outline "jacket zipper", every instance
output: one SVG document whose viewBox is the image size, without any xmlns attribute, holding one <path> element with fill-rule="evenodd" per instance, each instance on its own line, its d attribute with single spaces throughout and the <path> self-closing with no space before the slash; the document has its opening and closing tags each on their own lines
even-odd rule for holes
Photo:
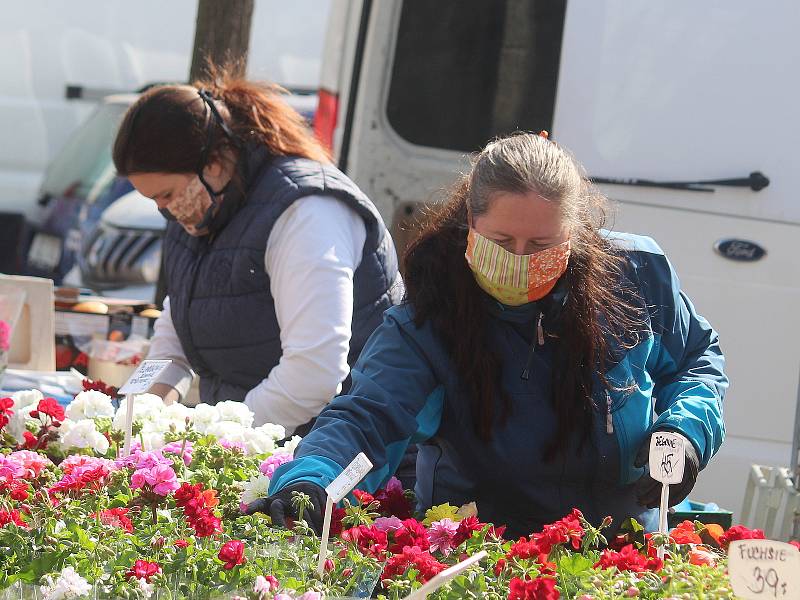
<svg viewBox="0 0 800 600">
<path fill-rule="evenodd" d="M 545 314 L 541 311 L 538 319 L 536 328 L 537 330 L 534 339 L 532 340 L 525 366 L 520 376 L 523 380 L 528 381 L 530 378 L 530 373 L 537 344 L 540 346 L 544 346 L 544 335 L 542 323 Z"/>
<path fill-rule="evenodd" d="M 606 399 L 606 432 L 610 435 L 614 433 L 613 421 L 613 417 L 611 409 L 612 407 L 612 399 L 610 394 L 608 390 L 605 391 Z"/>
</svg>

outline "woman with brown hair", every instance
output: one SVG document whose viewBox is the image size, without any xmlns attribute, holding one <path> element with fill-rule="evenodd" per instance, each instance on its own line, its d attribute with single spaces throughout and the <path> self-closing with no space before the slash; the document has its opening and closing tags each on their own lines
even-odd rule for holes
<svg viewBox="0 0 800 600">
<path fill-rule="evenodd" d="M 174 366 L 152 390 L 168 396 L 187 389 L 191 369 L 199 375 L 202 402 L 243 401 L 255 414 L 256 423 L 277 423 L 292 431 L 310 421 L 342 388 L 352 363 L 387 308 L 397 303 L 402 293 L 394 245 L 376 208 L 354 183 L 334 167 L 304 121 L 272 87 L 232 77 L 217 69 L 209 80 L 189 85 L 159 86 L 144 93 L 124 116 L 113 150 L 114 166 L 145 196 L 152 198 L 169 221 L 163 246 L 168 296 L 156 327 L 149 358 L 173 358 Z"/>
<path fill-rule="evenodd" d="M 660 248 L 649 238 L 603 231 L 605 199 L 593 189 L 575 160 L 562 148 L 542 136 L 521 134 L 493 141 L 479 155 L 446 204 L 440 207 L 405 256 L 406 302 L 387 311 L 352 372 L 352 390 L 329 405 L 297 449 L 294 461 L 278 468 L 271 482 L 270 497 L 254 502 L 247 510 L 269 512 L 277 524 L 292 513 L 291 492 L 303 491 L 313 498 L 312 525 L 319 526 L 325 486 L 362 451 L 375 466 L 360 487 L 372 492 L 393 474 L 408 443 L 419 443 L 416 492 L 420 510 L 446 502 L 457 506 L 476 501 L 480 520 L 508 525 L 508 536 L 527 535 L 578 507 L 595 523 L 612 514 L 617 525 L 630 515 L 655 528 L 650 508 L 659 504 L 660 487 L 645 471 L 650 433 L 668 430 L 687 437 L 684 481 L 670 488 L 672 506 L 684 498 L 723 440 L 722 400 L 727 384 L 716 334 L 681 291 L 677 277 Z"/>
</svg>

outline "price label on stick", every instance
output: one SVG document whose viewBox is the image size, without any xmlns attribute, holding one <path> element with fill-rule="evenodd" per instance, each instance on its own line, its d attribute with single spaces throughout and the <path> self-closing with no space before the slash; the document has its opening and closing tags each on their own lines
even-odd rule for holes
<svg viewBox="0 0 800 600">
<path fill-rule="evenodd" d="M 649 464 L 650 476 L 657 481 L 666 484 L 676 484 L 682 482 L 685 464 L 685 451 L 684 446 L 685 438 L 677 434 L 666 432 L 654 432 L 651 437 L 649 456 Z"/>
<path fill-rule="evenodd" d="M 742 540 L 732 542 L 729 548 L 729 576 L 734 593 L 745 600 L 772 599 L 791 599 L 800 598 L 800 552 L 790 544 L 769 540 Z"/>
<path fill-rule="evenodd" d="M 325 490 L 331 500 L 335 504 L 341 501 L 343 497 L 349 493 L 367 474 L 372 469 L 373 465 L 364 453 L 359 453 L 351 463 L 344 470 Z"/>
<path fill-rule="evenodd" d="M 152 386 L 161 373 L 166 369 L 172 361 L 170 360 L 143 360 L 125 384 L 119 391 L 120 394 L 138 394 L 147 392 Z"/>
</svg>

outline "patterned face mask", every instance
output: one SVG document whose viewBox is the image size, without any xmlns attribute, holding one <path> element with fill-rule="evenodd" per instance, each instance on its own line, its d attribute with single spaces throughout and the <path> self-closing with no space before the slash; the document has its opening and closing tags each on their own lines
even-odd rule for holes
<svg viewBox="0 0 800 600">
<path fill-rule="evenodd" d="M 510 306 L 518 306 L 541 299 L 549 293 L 566 270 L 569 260 L 571 245 L 569 239 L 562 243 L 547 249 L 529 255 L 517 255 L 509 251 L 470 228 L 465 256 L 478 284 L 484 291 L 503 304 Z"/>
<path fill-rule="evenodd" d="M 205 235 L 208 231 L 205 217 L 214 204 L 211 195 L 198 176 L 194 176 L 181 193 L 177 194 L 160 212 L 168 219 L 177 221 L 191 236 L 198 236 Z"/>
</svg>

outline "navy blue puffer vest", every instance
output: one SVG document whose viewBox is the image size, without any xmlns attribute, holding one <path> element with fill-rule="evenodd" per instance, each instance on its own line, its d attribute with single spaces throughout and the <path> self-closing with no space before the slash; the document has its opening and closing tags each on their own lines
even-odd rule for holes
<svg viewBox="0 0 800 600">
<path fill-rule="evenodd" d="M 333 166 L 302 158 L 267 156 L 263 150 L 254 150 L 239 165 L 245 191 L 226 193 L 208 236 L 192 237 L 177 223 L 169 222 L 164 244 L 166 276 L 173 322 L 188 361 L 200 378 L 201 401 L 213 404 L 223 400 L 243 401 L 246 393 L 267 377 L 282 355 L 280 332 L 270 288 L 270 280 L 264 269 L 264 259 L 268 238 L 277 219 L 297 199 L 312 195 L 333 196 L 354 209 L 363 219 L 366 226 L 366 239 L 361 262 L 354 275 L 354 309 L 348 362 L 352 365 L 372 331 L 381 323 L 383 311 L 400 301 L 402 290 L 395 249 L 391 237 L 374 205 L 353 182 Z"/>
</svg>

